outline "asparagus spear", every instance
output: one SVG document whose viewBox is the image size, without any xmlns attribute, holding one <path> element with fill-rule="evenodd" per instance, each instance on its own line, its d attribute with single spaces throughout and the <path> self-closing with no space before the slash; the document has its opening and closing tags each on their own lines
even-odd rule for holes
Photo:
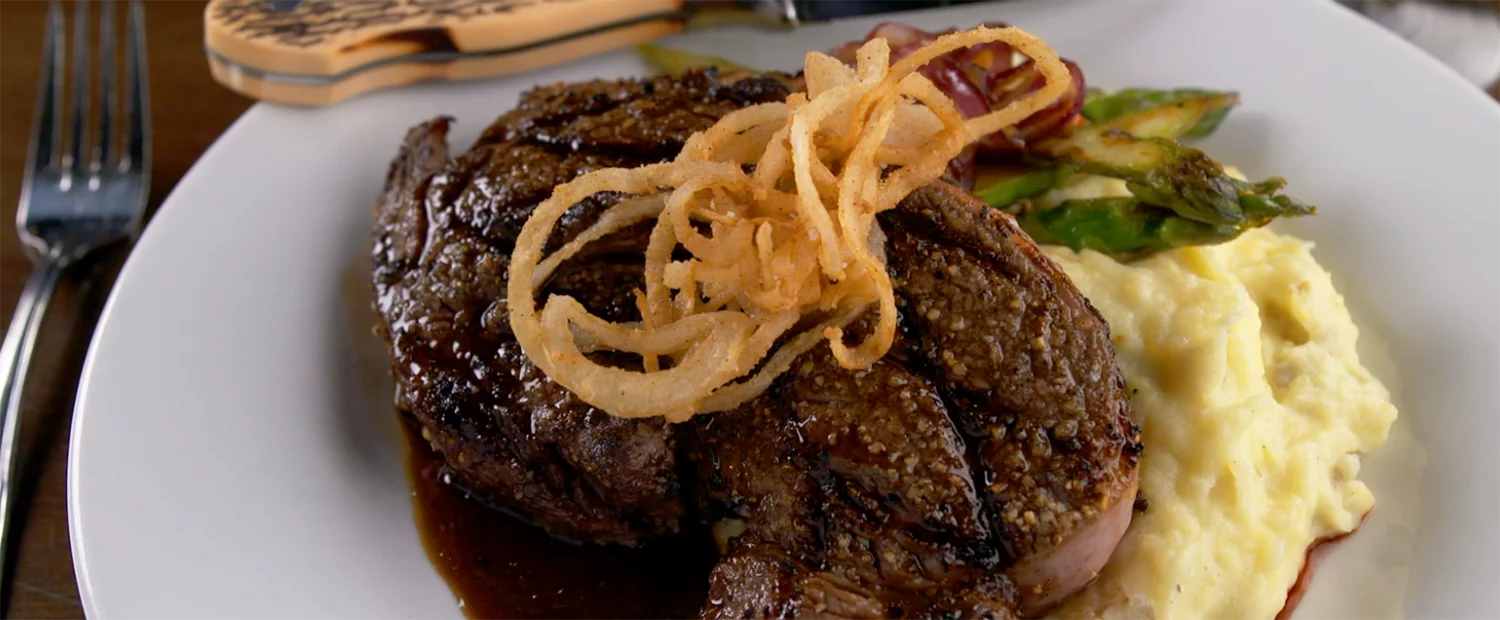
<svg viewBox="0 0 1500 620">
<path fill-rule="evenodd" d="M 1125 89 L 1111 93 L 1094 90 L 1087 97 L 1080 113 L 1091 123 L 1116 128 L 1137 137 L 1184 138 L 1204 137 L 1212 133 L 1239 101 L 1238 93 L 1190 89 L 1163 90 Z"/>
<path fill-rule="evenodd" d="M 1015 213 L 1022 228 L 1040 243 L 1066 245 L 1076 250 L 1093 249 L 1126 261 L 1178 247 L 1213 244 L 1232 240 L 1246 230 L 1265 225 L 1276 217 L 1312 214 L 1315 208 L 1277 193 L 1286 182 L 1278 177 L 1255 183 L 1230 178 L 1220 165 L 1202 152 L 1163 138 L 1138 138 L 1108 127 L 1082 126 L 1061 137 L 1038 144 L 1034 149 L 1034 162 L 1047 167 L 1003 180 L 977 193 L 989 203 Z M 1057 186 L 1075 171 L 1123 179 L 1132 196 L 1065 201 L 1050 208 L 1037 208 L 1029 199 Z"/>
<path fill-rule="evenodd" d="M 1052 208 L 1036 209 L 1028 202 L 1023 203 L 1017 218 L 1023 229 L 1039 243 L 1068 246 L 1076 251 L 1090 249 L 1110 255 L 1120 260 L 1133 260 L 1158 252 L 1180 247 L 1216 244 L 1234 239 L 1247 228 L 1228 224 L 1208 224 L 1176 216 L 1171 210 L 1151 206 L 1134 197 L 1111 197 L 1066 201 Z M 1251 225 L 1259 226 L 1263 221 Z"/>
<path fill-rule="evenodd" d="M 1050 166 L 1003 179 L 983 189 L 978 190 L 974 193 L 993 207 L 1005 208 L 1021 200 L 1039 195 L 1055 187 L 1076 170 L 1071 166 Z"/>
<path fill-rule="evenodd" d="M 636 50 L 643 60 L 659 74 L 680 75 L 693 68 L 706 67 L 715 67 L 724 72 L 737 71 L 752 73 L 758 73 L 758 71 L 722 58 L 695 53 L 648 43 L 636 46 Z"/>
<path fill-rule="evenodd" d="M 1067 135 L 1038 144 L 1034 153 L 1051 161 L 1075 165 L 1083 172 L 1124 179 L 1131 194 L 1146 204 L 1167 208 L 1181 217 L 1213 225 L 1240 225 L 1277 216 L 1294 216 L 1314 213 L 1314 207 L 1277 193 L 1286 184 L 1283 179 L 1274 177 L 1257 183 L 1236 180 L 1226 175 L 1221 165 L 1202 152 L 1163 138 L 1139 139 L 1113 129 L 1088 125 L 1077 127 Z"/>
</svg>

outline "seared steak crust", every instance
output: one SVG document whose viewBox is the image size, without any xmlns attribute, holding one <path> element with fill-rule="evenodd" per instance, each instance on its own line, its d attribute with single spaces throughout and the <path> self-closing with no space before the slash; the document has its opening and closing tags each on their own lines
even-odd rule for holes
<svg viewBox="0 0 1500 620">
<path fill-rule="evenodd" d="M 449 160 L 444 118 L 413 128 L 392 168 L 376 216 L 374 281 L 398 385 L 397 406 L 411 413 L 464 486 L 483 498 L 534 520 L 557 536 L 628 544 L 675 531 L 687 520 L 742 521 L 744 532 L 724 543 L 724 556 L 712 575 L 707 617 L 1006 616 L 1036 612 L 1090 580 L 1119 540 L 1135 497 L 1138 439 L 1103 319 L 1009 218 L 944 182 L 922 189 L 880 219 L 901 314 L 898 342 L 887 356 L 864 371 L 844 371 L 822 346 L 807 354 L 763 396 L 737 409 L 674 426 L 655 420 L 622 420 L 588 406 L 551 381 L 524 357 L 509 331 L 504 294 L 509 252 L 530 211 L 557 185 L 598 167 L 639 165 L 672 158 L 687 137 L 741 106 L 784 99 L 792 82 L 774 77 L 722 82 L 711 75 L 549 86 L 532 91 L 488 129 L 470 151 Z M 563 267 L 541 294 L 568 293 L 612 321 L 636 319 L 631 290 L 640 285 L 641 228 L 618 233 Z M 616 197 L 601 194 L 570 210 L 551 241 L 557 245 L 587 227 Z"/>
<path fill-rule="evenodd" d="M 450 160 L 445 141 L 449 119 L 437 119 L 412 129 L 388 175 L 387 190 L 375 213 L 374 281 L 384 337 L 390 345 L 398 408 L 410 412 L 467 489 L 490 502 L 534 520 L 556 535 L 572 539 L 628 543 L 677 530 L 683 514 L 672 428 L 660 420 L 622 420 L 592 408 L 549 380 L 527 360 L 509 332 L 504 300 L 508 256 L 530 211 L 558 185 L 595 168 L 638 166 L 672 156 L 692 132 L 705 129 L 726 113 L 752 103 L 781 100 L 789 93 L 783 83 L 769 78 L 726 84 L 702 74 L 684 78 L 547 86 L 527 93 L 519 107 L 492 125 L 472 149 Z M 639 258 L 624 262 L 609 255 L 612 239 L 595 248 L 589 263 L 576 263 L 561 271 L 548 290 L 574 295 L 593 311 L 621 321 L 634 317 L 629 291 L 639 284 Z M 559 225 L 559 238 L 576 234 L 614 200 L 598 196 L 573 209 Z"/>
</svg>

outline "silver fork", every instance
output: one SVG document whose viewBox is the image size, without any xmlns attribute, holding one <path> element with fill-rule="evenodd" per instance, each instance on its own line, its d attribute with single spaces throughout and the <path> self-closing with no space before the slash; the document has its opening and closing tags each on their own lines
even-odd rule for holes
<svg viewBox="0 0 1500 620">
<path fill-rule="evenodd" d="M 102 2 L 99 31 L 99 82 L 101 110 L 97 131 L 87 137 L 91 110 L 89 59 L 89 2 L 75 3 L 72 40 L 72 106 L 67 144 L 63 145 L 64 86 L 64 23 L 62 7 L 54 0 L 49 8 L 38 97 L 26 173 L 17 214 L 18 234 L 35 267 L 26 284 L 0 351 L 0 403 L 4 406 L 3 431 L 0 435 L 0 561 L 4 560 L 12 533 L 8 525 L 12 495 L 18 476 L 16 461 L 22 387 L 41 321 L 63 270 L 96 250 L 135 235 L 140 228 L 149 186 L 149 112 L 147 91 L 143 7 L 132 0 L 126 26 L 123 106 L 124 136 L 117 148 L 112 139 L 120 119 L 116 111 L 115 1 Z"/>
</svg>

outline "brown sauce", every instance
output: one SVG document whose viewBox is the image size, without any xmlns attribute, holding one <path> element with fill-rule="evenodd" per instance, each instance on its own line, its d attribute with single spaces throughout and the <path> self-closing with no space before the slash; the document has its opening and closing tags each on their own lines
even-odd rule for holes
<svg viewBox="0 0 1500 620">
<path fill-rule="evenodd" d="M 429 558 L 461 602 L 466 616 L 475 618 L 696 618 L 707 597 L 707 578 L 715 557 L 710 539 L 704 532 L 641 548 L 570 543 L 553 538 L 539 528 L 468 497 L 461 489 L 444 481 L 446 474 L 442 460 L 409 424 L 401 424 L 408 445 L 406 464 L 413 488 L 417 525 Z M 1276 620 L 1289 620 L 1302 598 L 1319 561 L 1336 544 L 1359 529 L 1359 525 L 1348 533 L 1317 539 L 1308 549 L 1304 563 Z"/>
<path fill-rule="evenodd" d="M 461 602 L 463 611 L 472 618 L 696 618 L 707 597 L 708 575 L 714 560 L 713 544 L 707 534 L 691 535 L 638 549 L 566 542 L 551 537 L 541 529 L 469 498 L 461 489 L 444 482 L 445 468 L 441 459 L 409 424 L 402 423 L 408 446 L 406 461 L 413 488 L 417 524 L 429 558 Z"/>
</svg>

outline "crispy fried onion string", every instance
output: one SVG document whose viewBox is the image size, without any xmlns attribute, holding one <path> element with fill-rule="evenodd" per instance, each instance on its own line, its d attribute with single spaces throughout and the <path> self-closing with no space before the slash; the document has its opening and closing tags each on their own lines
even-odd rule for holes
<svg viewBox="0 0 1500 620">
<path fill-rule="evenodd" d="M 594 406 L 620 417 L 660 416 L 679 422 L 695 414 L 729 409 L 758 396 L 804 352 L 826 339 L 838 364 L 851 370 L 870 366 L 893 345 L 897 311 L 875 216 L 941 175 L 948 161 L 978 137 L 1011 127 L 1059 98 L 1069 86 L 1070 73 L 1043 41 L 1017 28 L 982 28 L 946 35 L 891 66 L 888 44 L 878 37 L 862 45 L 853 68 L 819 52 L 808 53 L 805 62 L 807 93 L 733 112 L 707 130 L 691 137 L 675 161 L 632 169 L 599 169 L 555 188 L 524 225 L 512 255 L 507 291 L 512 329 L 527 356 L 551 378 Z M 604 235 L 655 218 L 645 255 L 644 286 L 636 300 L 643 321 L 633 324 L 613 323 L 593 316 L 574 298 L 553 294 L 538 312 L 535 296 L 558 266 Z M 1042 89 L 1003 108 L 966 121 L 950 100 L 916 69 L 955 48 L 1002 40 L 1034 60 L 1047 82 Z M 544 247 L 559 218 L 572 206 L 601 191 L 628 195 L 570 242 L 544 258 Z M 615 367 L 592 360 L 587 354 L 604 349 L 640 355 L 643 371 Z M 873 305 L 878 315 L 863 343 L 846 345 L 843 329 Z M 673 259 L 679 247 L 692 258 Z"/>
</svg>

